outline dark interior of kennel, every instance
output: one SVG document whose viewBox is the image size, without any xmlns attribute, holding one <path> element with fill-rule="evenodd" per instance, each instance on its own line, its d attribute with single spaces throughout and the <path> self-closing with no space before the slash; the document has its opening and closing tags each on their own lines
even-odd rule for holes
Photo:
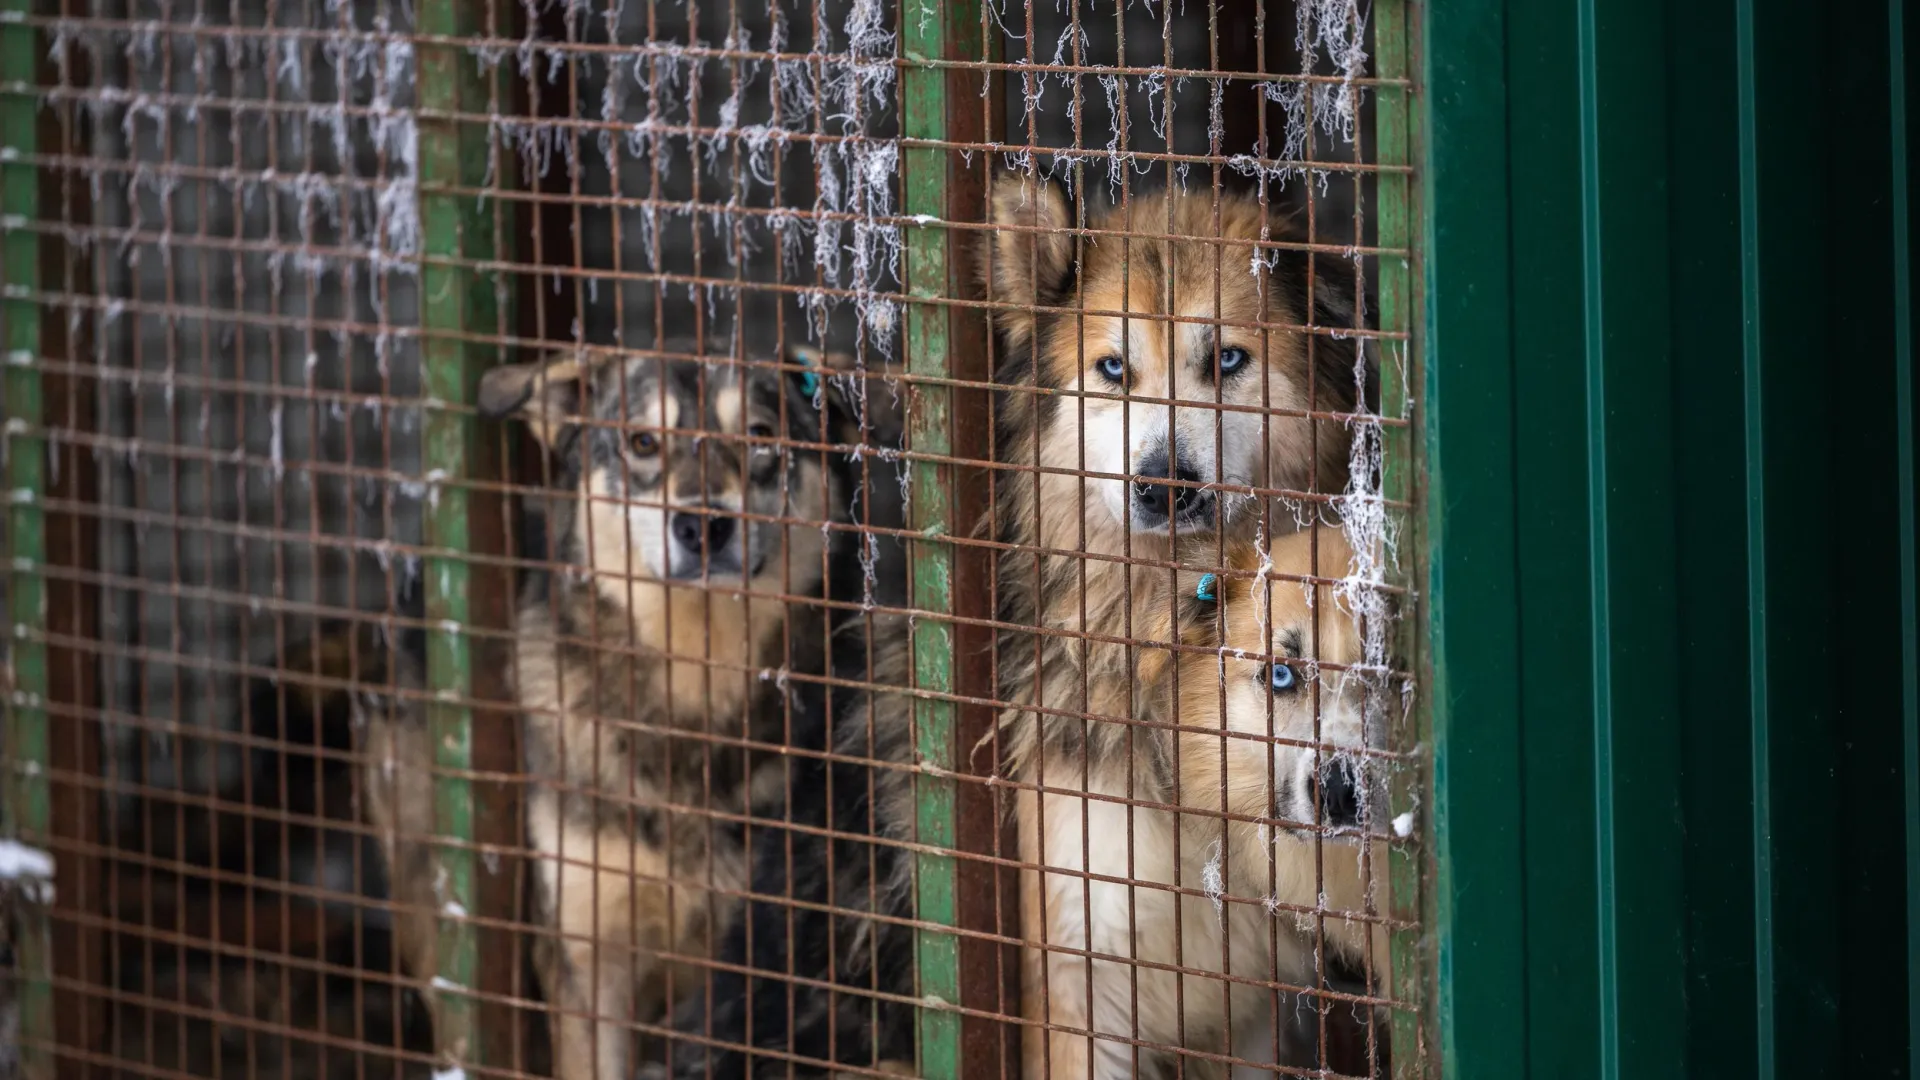
<svg viewBox="0 0 1920 1080">
<path fill-rule="evenodd" d="M 353 814 L 350 738 L 337 694 L 367 679 L 358 656 L 321 656 L 313 643 L 323 622 L 354 620 L 387 634 L 422 633 L 453 618 L 421 597 L 423 576 L 448 563 L 468 574 L 458 704 L 471 715 L 472 1022 L 487 1072 L 543 1073 L 545 1032 L 524 956 L 515 729 L 502 676 L 513 579 L 541 558 L 517 494 L 551 481 L 537 445 L 499 426 L 447 452 L 420 403 L 484 367 L 546 344 L 649 344 L 668 285 L 737 291 L 738 322 L 802 326 L 804 289 L 763 287 L 780 276 L 778 244 L 734 266 L 700 251 L 701 209 L 651 257 L 635 255 L 632 220 L 670 202 L 713 204 L 690 189 L 647 193 L 607 174 L 600 122 L 618 42 L 721 39 L 724 19 L 765 41 L 765 5 L 573 4 L 322 2 L 178 4 L 168 0 L 44 0 L 2 26 L 11 78 L 47 92 L 8 98 L 6 122 L 30 126 L 36 154 L 4 165 L 9 215 L 36 206 L 7 232 L 8 272 L 37 263 L 26 294 L 8 293 L 8 349 L 32 352 L 38 404 L 10 365 L 7 415 L 47 417 L 14 445 L 8 489 L 45 492 L 25 509 L 45 531 L 40 553 L 16 541 L 9 554 L 37 561 L 45 612 L 18 571 L 8 589 L 15 620 L 45 631 L 10 642 L 16 668 L 40 671 L 43 697 L 10 723 L 10 759 L 46 763 L 8 791 L 12 825 L 48 831 L 59 867 L 44 937 L 14 942 L 15 972 L 37 951 L 53 977 L 15 1006 L 56 1026 L 21 1042 L 66 1069 L 157 1076 L 426 1074 L 434 1066 L 420 1011 L 400 988 L 371 840 Z M 1259 75 L 1299 71 L 1293 3 L 1258 4 L 1015 7 L 992 23 L 977 5 L 954 5 L 946 17 L 947 65 L 927 69 L 946 106 L 924 148 L 951 161 L 938 218 L 979 223 L 989 145 L 1113 149 L 1152 164 L 1134 184 L 1158 184 L 1178 167 L 1245 189 L 1232 155 L 1275 156 L 1285 121 Z M 958 861 L 960 1035 L 967 1076 L 1014 1072 L 1013 998 L 1011 851 L 985 784 L 955 784 L 957 849 L 988 858 Z M 1310 216 L 1318 243 L 1368 244 L 1362 162 L 1373 158 L 1371 94 L 1346 159 L 1275 190 Z M 988 457 L 987 348 L 954 350 L 954 457 Z M 1352 1076 L 1385 1061 L 1385 1036 L 1333 1009 L 1334 1069 Z M 1125 93 L 1136 118 L 1183 94 L 1184 123 L 1114 125 L 1097 66 L 1138 68 Z M 956 616 L 984 618 L 988 556 L 962 547 L 954 557 Z M 706 125 L 742 76 L 737 56 L 700 70 L 714 88 L 686 106 Z M 956 304 L 939 315 L 952 341 L 985 343 L 983 312 Z M 811 204 L 794 168 L 742 212 Z M 956 468 L 954 505 L 963 516 L 986 495 L 986 473 Z M 418 163 L 395 162 L 394 114 L 417 116 Z M 674 183 L 737 170 L 737 160 L 700 164 L 692 136 Z M 991 721 L 985 706 L 957 708 L 958 745 L 971 746 Z M 1209 130 L 1205 88 L 1218 80 L 1243 95 Z M 976 233 L 954 232 L 948 281 L 971 298 L 964 248 Z M 1026 107 L 1021 60 L 1054 72 L 1037 108 Z M 429 219 L 407 238 L 390 200 L 418 195 Z M 292 190 L 275 173 L 333 177 L 335 195 Z M 868 120 L 872 138 L 915 138 L 884 108 Z M 1114 183 L 1103 153 L 1085 154 L 1081 184 Z M 960 625 L 955 653 L 982 657 L 984 632 Z M 857 332 L 843 309 L 829 322 L 829 340 L 851 346 Z M 446 452 L 458 453 L 466 482 L 431 479 Z M 983 660 L 960 661 L 961 688 L 990 680 Z M 897 291 L 901 276 L 881 267 L 861 288 Z M 19 740 L 39 706 L 45 747 Z M 1152 68 L 1191 73 L 1149 93 Z M 388 333 L 414 322 L 435 334 Z"/>
</svg>

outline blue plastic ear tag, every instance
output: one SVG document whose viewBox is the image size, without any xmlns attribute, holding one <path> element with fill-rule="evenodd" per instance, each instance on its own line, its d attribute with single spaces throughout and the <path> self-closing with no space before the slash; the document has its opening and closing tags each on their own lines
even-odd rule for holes
<svg viewBox="0 0 1920 1080">
<path fill-rule="evenodd" d="M 817 396 L 820 383 L 818 374 L 812 371 L 802 371 L 800 375 L 800 382 L 803 393 L 810 397 Z M 795 357 L 800 364 L 809 364 L 808 354 L 804 352 L 796 352 Z"/>
<path fill-rule="evenodd" d="M 1217 602 L 1216 588 L 1218 577 L 1212 573 L 1206 573 L 1200 580 L 1197 586 L 1195 595 L 1197 599 L 1208 602 Z"/>
</svg>

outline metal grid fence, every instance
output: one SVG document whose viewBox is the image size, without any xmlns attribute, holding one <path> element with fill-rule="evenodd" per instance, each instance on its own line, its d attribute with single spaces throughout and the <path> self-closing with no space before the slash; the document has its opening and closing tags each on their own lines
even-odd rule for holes
<svg viewBox="0 0 1920 1080">
<path fill-rule="evenodd" d="M 8 0 L 0 12 L 7 449 L 6 1014 L 29 1074 L 424 1076 L 881 1075 L 1424 1075 L 1419 655 L 1412 633 L 1414 458 L 1408 16 L 1401 0 L 1173 4 L 707 0 Z"/>
</svg>

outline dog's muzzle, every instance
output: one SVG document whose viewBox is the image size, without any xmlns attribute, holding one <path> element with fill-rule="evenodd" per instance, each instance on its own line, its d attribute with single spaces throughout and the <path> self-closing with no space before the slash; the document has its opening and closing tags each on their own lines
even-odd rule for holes
<svg viewBox="0 0 1920 1080">
<path fill-rule="evenodd" d="M 1153 451 L 1138 463 L 1131 488 L 1133 513 L 1137 527 L 1147 530 L 1203 523 L 1213 509 L 1213 493 L 1197 487 L 1155 483 L 1158 479 L 1174 480 L 1183 485 L 1199 484 L 1202 479 L 1191 466 L 1177 455 L 1170 455 L 1163 449 Z"/>
<path fill-rule="evenodd" d="M 1360 790 L 1355 768 L 1351 763 L 1342 759 L 1323 764 L 1317 777 L 1310 777 L 1308 783 L 1309 797 L 1319 799 L 1319 821 L 1328 828 L 1353 828 L 1360 824 Z"/>
<path fill-rule="evenodd" d="M 673 576 L 683 578 L 740 573 L 742 569 L 741 546 L 742 529 L 740 520 L 713 506 L 673 513 L 668 525 L 673 544 L 672 560 Z"/>
</svg>

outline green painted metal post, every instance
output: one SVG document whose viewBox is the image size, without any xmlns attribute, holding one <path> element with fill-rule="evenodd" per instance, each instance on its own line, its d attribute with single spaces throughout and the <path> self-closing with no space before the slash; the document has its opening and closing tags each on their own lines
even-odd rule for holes
<svg viewBox="0 0 1920 1080">
<path fill-rule="evenodd" d="M 1588 872 L 1594 881 L 1593 966 L 1597 1008 L 1589 1017 L 1567 1017 L 1567 1024 L 1593 1023 L 1599 1050 L 1589 1069 L 1594 1076 L 1678 1080 L 1686 1071 L 1679 686 L 1682 661 L 1677 646 L 1675 503 L 1669 277 L 1671 246 L 1665 190 L 1635 180 L 1668 172 L 1665 11 L 1661 0 L 1603 4 L 1582 0 L 1574 8 L 1579 133 L 1581 358 L 1579 393 L 1586 437 L 1580 448 L 1584 483 L 1574 486 L 1590 530 L 1585 554 L 1590 730 L 1561 760 L 1590 758 L 1583 788 L 1594 816 Z M 1568 728 L 1548 709 L 1527 717 L 1529 745 Z M 1536 967 L 1530 1009 L 1554 998 L 1554 971 Z M 1538 919 L 1551 913 L 1553 900 L 1534 893 L 1528 906 Z M 1590 1072 L 1583 1067 L 1558 1072 L 1569 1077 Z M 1516 363 L 1526 369 L 1524 346 Z"/>
<path fill-rule="evenodd" d="M 0 313 L 4 314 L 5 353 L 8 595 L 11 663 L 5 690 L 6 734 L 0 833 L 29 844 L 45 845 L 50 837 L 48 690 L 44 515 L 46 440 L 43 434 L 42 378 L 40 369 L 39 234 L 23 226 L 39 218 L 38 170 L 30 163 L 36 149 L 38 34 L 25 20 L 32 12 L 32 0 L 5 0 L 0 5 L 0 244 L 4 281 L 0 283 Z M 40 1080 L 51 1075 L 53 957 L 46 909 L 41 903 L 17 903 L 21 1054 L 29 1077 Z"/>
<path fill-rule="evenodd" d="M 1484 673 L 1518 671 L 1521 632 L 1514 606 L 1514 449 L 1498 435 L 1513 425 L 1512 338 L 1505 302 L 1514 282 L 1510 255 L 1504 4 L 1490 0 L 1424 8 L 1421 120 L 1416 123 L 1423 302 L 1421 418 L 1426 652 L 1422 683 L 1432 734 L 1431 841 L 1435 862 L 1429 931 L 1436 945 L 1435 1038 L 1448 1077 L 1516 1077 L 1525 1058 L 1525 980 L 1523 816 L 1514 794 L 1522 780 L 1518 687 Z"/>
<path fill-rule="evenodd" d="M 1531 917 L 1537 904 L 1560 903 L 1559 915 L 1526 938 L 1527 1009 L 1561 1031 L 1559 1040 L 1528 1040 L 1525 1065 L 1531 1073 L 1564 1068 L 1569 1076 L 1593 1077 L 1603 1053 L 1604 993 L 1598 940 L 1603 910 L 1598 823 L 1604 807 L 1596 771 L 1601 738 L 1594 712 L 1605 690 L 1596 677 L 1595 629 L 1604 619 L 1605 598 L 1594 595 L 1591 574 L 1607 557 L 1589 499 L 1593 468 L 1588 346 L 1591 327 L 1583 304 L 1588 283 L 1584 252 L 1583 138 L 1590 130 L 1582 110 L 1579 18 L 1574 3 L 1509 10 L 1509 33 L 1537 44 L 1509 59 L 1510 124 L 1523 125 L 1528 148 L 1511 162 L 1515 267 L 1511 304 L 1514 359 L 1516 484 L 1525 494 L 1516 504 L 1518 604 L 1526 669 L 1519 676 L 1522 723 L 1523 884 Z M 1559 998 L 1548 997 L 1553 983 L 1542 972 L 1566 972 Z M 1557 717 L 1563 722 L 1536 726 L 1535 718 Z"/>
<path fill-rule="evenodd" d="M 1388 915 L 1405 928 L 1393 934 L 1389 992 L 1396 1004 L 1389 1027 L 1394 1075 L 1402 1080 L 1424 1076 L 1431 1062 L 1411 1049 L 1422 1044 L 1430 966 L 1421 928 L 1429 922 L 1424 885 L 1427 822 L 1422 819 L 1427 775 L 1424 766 L 1401 769 L 1393 780 L 1389 818 L 1408 815 L 1415 824 L 1409 841 L 1395 844 L 1390 853 Z M 1407 250 L 1408 256 L 1382 255 L 1379 276 L 1379 328 L 1386 333 L 1410 333 L 1414 314 L 1412 246 L 1414 242 L 1413 179 L 1383 167 L 1412 165 L 1411 89 L 1384 83 L 1378 94 L 1375 116 L 1379 173 L 1377 192 L 1377 245 L 1385 251 Z M 1375 72 L 1381 80 L 1412 79 L 1407 3 L 1402 0 L 1385 0 L 1375 8 Z M 1396 342 L 1383 341 L 1380 352 L 1383 416 L 1413 420 L 1407 388 L 1418 383 L 1413 340 Z M 1409 502 L 1416 496 L 1417 471 L 1413 425 L 1384 428 L 1383 496 L 1395 502 Z M 1396 714 L 1391 747 L 1404 753 L 1430 744 L 1423 707 Z M 1421 666 L 1417 614 L 1411 607 L 1403 613 L 1394 654 L 1418 672 Z M 1404 562 L 1398 584 L 1412 589 L 1418 577 L 1419 523 L 1417 518 L 1400 522 Z"/>
<path fill-rule="evenodd" d="M 420 48 L 418 86 L 424 117 L 419 123 L 421 211 L 425 250 L 419 279 L 423 308 L 424 463 L 437 484 L 428 508 L 425 576 L 428 654 L 429 722 L 435 749 L 435 797 L 439 879 L 443 884 L 437 979 L 438 1045 L 451 1058 L 446 1067 L 482 1063 L 484 1042 L 477 1023 L 480 968 L 476 933 L 466 914 L 478 911 L 474 761 L 475 645 L 468 631 L 476 616 L 472 495 L 464 481 L 474 478 L 482 455 L 480 425 L 474 410 L 478 378 L 493 350 L 462 340 L 472 329 L 500 326 L 494 277 L 471 269 L 474 263 L 492 258 L 497 246 L 491 204 L 445 188 L 486 186 L 490 149 L 486 135 L 487 86 L 463 48 L 433 43 Z M 420 32 L 445 40 L 470 39 L 490 32 L 475 0 L 424 0 L 419 9 Z"/>
<path fill-rule="evenodd" d="M 905 366 L 909 376 L 948 378 L 952 373 L 954 344 L 948 333 L 947 312 L 937 303 L 949 294 L 949 235 L 943 227 L 911 228 L 906 238 L 907 341 Z M 911 526 L 921 534 L 909 547 L 912 607 L 938 613 L 954 611 L 955 550 L 947 538 L 954 532 L 951 466 L 916 460 L 911 466 Z M 933 1080 L 955 1080 L 960 1070 L 960 1015 L 946 1007 L 960 1004 L 959 937 L 923 927 L 917 934 L 918 989 L 925 1002 L 919 1021 L 920 1074 Z M 919 843 L 951 849 L 956 845 L 957 784 L 950 777 L 957 765 L 957 708 L 950 702 L 921 697 L 915 705 L 916 757 L 929 770 L 916 777 L 917 835 Z M 945 70 L 924 63 L 946 58 L 948 19 L 925 0 L 911 0 L 900 13 L 906 60 L 902 123 L 905 138 L 938 141 L 946 137 L 947 82 Z M 936 147 L 907 147 L 904 156 L 905 213 L 943 219 L 948 212 L 949 152 Z M 936 618 L 917 619 L 911 636 L 915 687 L 947 695 L 956 691 L 953 626 Z M 952 452 L 952 392 L 943 386 L 913 385 L 908 445 L 914 453 L 945 456 Z M 921 853 L 916 865 L 916 917 L 924 923 L 957 926 L 957 864 L 952 855 Z"/>
<path fill-rule="evenodd" d="M 938 61 L 982 61 L 997 58 L 978 0 L 951 3 L 905 0 L 899 12 L 905 59 L 902 118 L 905 213 L 920 223 L 906 229 L 906 373 L 913 379 L 987 381 L 985 317 L 948 302 L 972 294 L 962 238 L 943 223 L 979 221 L 984 208 L 984 161 L 976 168 L 940 143 L 976 144 L 991 139 L 995 124 L 987 118 L 1000 100 L 984 72 L 937 66 Z M 1006 1047 L 1001 1026 L 965 1020 L 957 1009 L 1010 1010 L 999 973 L 1011 963 L 983 941 L 923 925 L 992 930 L 998 925 L 1000 896 L 993 870 L 932 851 L 916 859 L 918 942 L 920 1076 L 956 1079 L 965 1065 L 976 1073 L 998 1073 Z M 970 619 L 989 617 L 986 558 L 978 551 L 960 550 L 949 538 L 968 535 L 989 497 L 983 472 L 917 459 L 910 466 L 910 525 L 920 534 L 910 545 L 911 605 L 921 611 Z M 933 847 L 992 853 L 1000 820 L 985 789 L 962 789 L 957 778 L 972 766 L 959 749 L 991 728 L 991 711 L 923 697 L 916 704 L 917 755 L 924 770 L 916 779 L 918 840 Z M 942 459 L 983 457 L 989 450 L 984 393 L 943 383 L 910 386 L 909 449 Z M 989 694 L 988 632 L 935 616 L 916 619 L 912 640 L 915 687 L 936 694 Z"/>
</svg>

